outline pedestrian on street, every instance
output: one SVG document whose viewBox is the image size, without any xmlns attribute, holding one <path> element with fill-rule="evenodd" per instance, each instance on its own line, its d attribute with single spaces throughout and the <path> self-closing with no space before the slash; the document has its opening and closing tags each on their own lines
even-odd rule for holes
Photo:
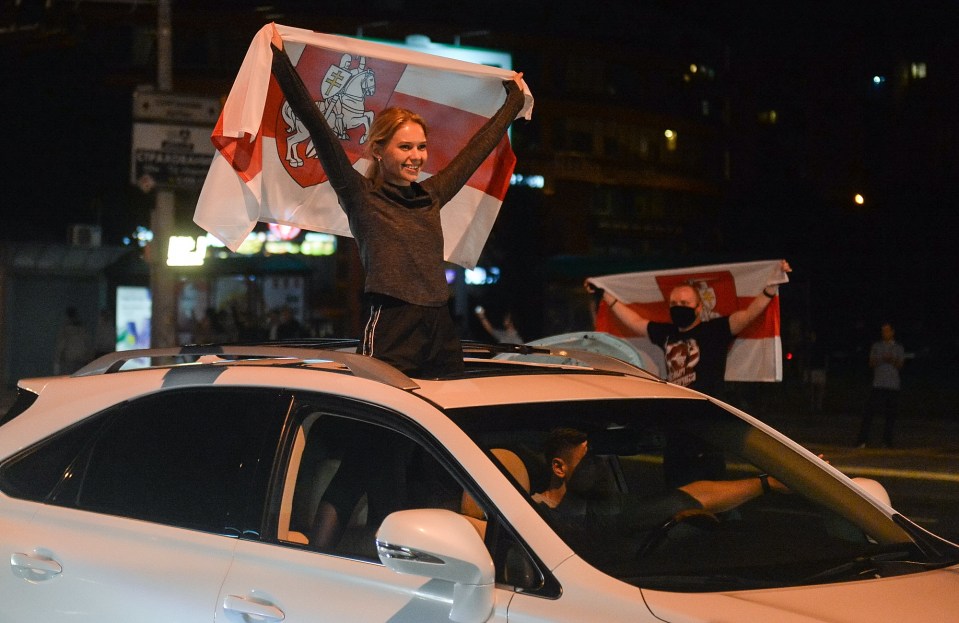
<svg viewBox="0 0 959 623">
<path fill-rule="evenodd" d="M 481 306 L 476 306 L 474 312 L 484 329 L 497 343 L 520 344 L 525 342 L 513 323 L 511 312 L 508 311 L 503 314 L 502 323 L 502 329 L 492 324 L 487 315 L 485 308 Z"/>
<path fill-rule="evenodd" d="M 56 340 L 55 353 L 53 365 L 55 374 L 72 374 L 91 360 L 94 354 L 92 334 L 82 321 L 76 308 L 71 306 L 66 309 L 64 322 L 60 328 Z"/>
<path fill-rule="evenodd" d="M 276 339 L 281 340 L 301 339 L 309 336 L 305 326 L 297 319 L 290 307 L 285 305 L 280 309 L 280 319 L 279 323 L 276 327 Z"/>
<path fill-rule="evenodd" d="M 94 334 L 95 356 L 98 357 L 116 351 L 117 331 L 113 316 L 108 309 L 102 309 L 100 312 Z"/>
<path fill-rule="evenodd" d="M 810 331 L 805 345 L 806 351 L 804 376 L 803 381 L 809 386 L 810 408 L 813 413 L 821 413 L 823 409 L 823 402 L 827 378 L 828 362 L 828 353 L 815 331 Z"/>
<path fill-rule="evenodd" d="M 898 411 L 898 403 L 901 384 L 900 371 L 904 363 L 904 347 L 895 340 L 895 331 L 890 323 L 886 322 L 881 325 L 881 339 L 872 345 L 869 357 L 869 364 L 873 371 L 872 387 L 864 411 L 857 443 L 858 447 L 866 447 L 868 442 L 873 419 L 876 414 L 881 412 L 884 417 L 883 442 L 886 447 L 892 447 L 895 422 Z"/>
</svg>

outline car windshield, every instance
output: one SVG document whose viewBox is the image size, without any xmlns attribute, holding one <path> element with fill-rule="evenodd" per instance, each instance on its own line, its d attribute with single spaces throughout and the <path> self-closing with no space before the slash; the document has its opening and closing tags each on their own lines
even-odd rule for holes
<svg viewBox="0 0 959 623">
<path fill-rule="evenodd" d="M 903 529 L 808 456 L 781 443 L 775 437 L 713 403 L 697 399 L 620 399 L 510 405 L 455 410 L 449 416 L 525 490 L 528 482 L 529 501 L 567 544 L 587 562 L 613 576 L 637 586 L 678 591 L 700 591 L 808 584 L 905 573 L 927 568 L 927 561 Z M 554 465 L 543 454 L 549 438 L 556 447 L 557 429 L 577 430 L 587 441 L 587 452 L 576 465 L 563 494 L 551 486 Z M 717 505 L 714 497 L 736 495 Z"/>
</svg>

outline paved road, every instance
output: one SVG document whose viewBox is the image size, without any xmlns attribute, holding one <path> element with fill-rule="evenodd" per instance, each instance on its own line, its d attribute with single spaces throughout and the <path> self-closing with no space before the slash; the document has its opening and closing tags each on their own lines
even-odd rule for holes
<svg viewBox="0 0 959 623">
<path fill-rule="evenodd" d="M 858 449 L 854 444 L 860 421 L 858 414 L 831 413 L 827 414 L 779 416 L 765 418 L 768 423 L 813 451 L 825 455 L 835 467 L 847 475 L 867 477 L 881 482 L 887 489 L 893 504 L 898 510 L 924 527 L 955 542 L 959 542 L 959 418 L 925 418 L 914 415 L 903 414 L 897 427 L 897 444 L 895 448 L 868 447 Z"/>
</svg>

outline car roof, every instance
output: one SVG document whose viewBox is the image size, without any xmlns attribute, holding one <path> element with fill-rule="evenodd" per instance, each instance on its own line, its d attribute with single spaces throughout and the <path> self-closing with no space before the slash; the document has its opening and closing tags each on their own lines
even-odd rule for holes
<svg viewBox="0 0 959 623">
<path fill-rule="evenodd" d="M 53 408 L 77 394 L 84 394 L 84 406 L 94 411 L 119 401 L 178 386 L 263 386 L 335 393 L 385 405 L 401 395 L 418 397 L 442 409 L 491 405 L 578 400 L 655 397 L 705 399 L 701 394 L 666 382 L 636 366 L 602 353 L 562 348 L 521 345 L 498 345 L 464 342 L 464 372 L 437 379 L 412 378 L 384 361 L 355 353 L 357 341 L 320 339 L 260 343 L 192 345 L 179 347 L 122 351 L 106 354 L 69 376 L 20 379 L 19 389 L 41 396 L 40 400 Z"/>
</svg>

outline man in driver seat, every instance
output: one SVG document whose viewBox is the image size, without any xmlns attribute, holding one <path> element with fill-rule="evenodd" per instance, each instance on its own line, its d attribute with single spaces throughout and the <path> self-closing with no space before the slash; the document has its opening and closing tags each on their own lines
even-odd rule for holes
<svg viewBox="0 0 959 623">
<path fill-rule="evenodd" d="M 654 531 L 670 521 L 679 521 L 690 515 L 709 515 L 728 511 L 769 491 L 788 492 L 788 488 L 776 479 L 767 475 L 735 480 L 699 480 L 687 483 L 660 495 L 644 496 L 617 493 L 603 487 L 599 472 L 600 465 L 589 453 L 587 434 L 574 428 L 559 428 L 551 431 L 544 444 L 544 454 L 549 472 L 549 484 L 545 490 L 532 495 L 561 536 L 577 545 L 576 550 L 599 558 L 620 557 L 628 550 L 642 549 L 649 544 L 641 539 L 637 546 L 636 537 Z M 622 538 L 633 537 L 633 547 L 629 548 Z"/>
</svg>

